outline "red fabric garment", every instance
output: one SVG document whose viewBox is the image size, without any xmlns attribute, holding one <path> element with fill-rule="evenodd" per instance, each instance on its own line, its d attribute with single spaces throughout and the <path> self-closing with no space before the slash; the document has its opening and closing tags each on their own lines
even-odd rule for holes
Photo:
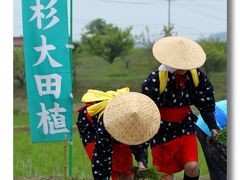
<svg viewBox="0 0 240 180">
<path fill-rule="evenodd" d="M 185 75 L 177 75 L 176 78 L 176 88 L 178 88 L 180 86 L 181 89 L 184 89 L 185 87 Z"/>
<path fill-rule="evenodd" d="M 116 172 L 124 174 L 129 174 L 129 175 L 133 174 L 131 170 L 132 165 L 133 167 L 133 162 L 132 153 L 129 145 L 122 144 L 118 143 L 114 143 L 116 144 L 113 144 L 113 148 L 112 163 L 112 168 L 113 172 Z"/>
<path fill-rule="evenodd" d="M 112 180 L 118 180 L 120 175 L 121 175 L 121 173 L 114 171 L 112 171 Z"/>
<path fill-rule="evenodd" d="M 165 121 L 170 122 L 176 122 L 181 121 L 187 116 L 190 109 L 190 106 L 183 106 L 185 107 L 169 108 L 159 108 L 160 112 L 161 118 L 162 119 Z"/>
<path fill-rule="evenodd" d="M 84 108 L 90 104 L 85 103 L 85 104 L 78 109 L 77 112 L 79 112 Z"/>
<path fill-rule="evenodd" d="M 92 118 L 89 114 L 87 110 L 86 113 L 87 118 L 92 125 L 93 123 L 93 122 Z"/>
<path fill-rule="evenodd" d="M 86 151 L 88 156 L 91 161 L 92 159 L 92 154 L 94 149 L 95 143 L 96 142 L 94 142 L 87 144 L 85 147 L 85 151 Z"/>
<path fill-rule="evenodd" d="M 198 150 L 196 136 L 192 134 L 184 136 L 183 136 L 173 140 L 165 144 L 156 146 L 152 148 L 152 151 L 153 163 L 159 172 L 170 175 L 174 173 L 178 172 L 184 169 L 184 164 L 185 164 L 190 161 L 194 161 L 198 162 Z"/>
<path fill-rule="evenodd" d="M 121 174 L 125 174 L 132 175 L 131 167 L 133 166 L 133 162 L 132 153 L 129 145 L 122 144 L 118 143 L 114 143 L 112 147 L 113 147 L 112 164 L 112 180 L 117 180 L 118 178 Z M 85 146 L 85 150 L 90 160 L 92 160 L 92 154 L 94 150 L 95 142 L 93 142 Z"/>
</svg>

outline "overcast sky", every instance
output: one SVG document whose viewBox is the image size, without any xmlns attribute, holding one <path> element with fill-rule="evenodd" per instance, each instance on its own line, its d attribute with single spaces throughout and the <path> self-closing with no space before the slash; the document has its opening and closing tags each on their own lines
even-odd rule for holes
<svg viewBox="0 0 240 180">
<path fill-rule="evenodd" d="M 80 34 L 83 32 L 84 26 L 94 19 L 99 18 L 105 19 L 107 23 L 111 23 L 121 28 L 125 28 L 131 26 L 133 27 L 132 34 L 137 35 L 145 31 L 146 25 L 150 30 L 149 34 L 150 38 L 159 37 L 162 31 L 164 25 L 168 25 L 168 0 L 73 0 L 73 40 L 80 40 Z M 227 31 L 227 0 L 171 0 L 170 7 L 170 23 L 174 25 L 175 27 L 174 31 L 180 35 L 196 39 L 200 37 L 207 37 L 212 34 Z M 21 0 L 14 0 L 14 12 L 13 16 L 14 24 L 14 36 L 22 36 L 22 23 Z"/>
</svg>

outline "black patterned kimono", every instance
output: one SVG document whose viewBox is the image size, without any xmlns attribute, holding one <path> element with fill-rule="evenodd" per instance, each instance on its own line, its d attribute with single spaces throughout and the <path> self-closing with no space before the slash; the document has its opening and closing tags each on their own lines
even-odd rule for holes
<svg viewBox="0 0 240 180">
<path fill-rule="evenodd" d="M 94 179 L 101 180 L 110 179 L 111 175 L 113 180 L 117 179 L 121 173 L 128 174 L 132 174 L 131 169 L 132 164 L 133 166 L 132 153 L 133 153 L 135 157 L 136 161 L 142 161 L 146 166 L 147 162 L 147 153 L 145 145 L 131 146 L 123 144 L 114 140 L 106 130 L 103 123 L 103 118 L 98 119 L 98 114 L 92 117 L 88 113 L 86 108 L 90 105 L 87 104 L 78 110 L 79 114 L 78 119 L 76 124 L 78 128 L 83 144 L 87 153 L 89 157 L 92 162 L 92 172 Z"/>
</svg>

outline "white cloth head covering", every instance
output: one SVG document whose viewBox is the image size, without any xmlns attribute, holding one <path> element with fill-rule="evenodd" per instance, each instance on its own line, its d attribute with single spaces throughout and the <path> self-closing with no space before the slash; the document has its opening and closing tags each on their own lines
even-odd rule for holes
<svg viewBox="0 0 240 180">
<path fill-rule="evenodd" d="M 174 68 L 172 68 L 162 64 L 162 65 L 159 66 L 158 70 L 161 71 L 170 71 L 168 72 L 173 73 L 177 70 Z"/>
</svg>

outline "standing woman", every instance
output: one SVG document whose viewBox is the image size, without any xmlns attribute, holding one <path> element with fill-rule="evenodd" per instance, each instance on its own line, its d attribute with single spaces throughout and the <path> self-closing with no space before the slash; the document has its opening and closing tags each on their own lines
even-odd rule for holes
<svg viewBox="0 0 240 180">
<path fill-rule="evenodd" d="M 214 115 L 215 105 L 214 92 L 213 87 L 210 81 L 203 71 L 197 69 L 204 64 L 206 59 L 206 55 L 200 45 L 189 39 L 182 37 L 166 37 L 157 41 L 153 47 L 153 55 L 161 64 L 158 70 L 152 72 L 142 84 L 142 92 L 154 100 L 159 109 L 161 116 L 161 125 L 157 134 L 151 139 L 150 143 L 152 151 L 153 163 L 155 165 L 159 172 L 164 173 L 163 178 L 167 180 L 173 179 L 173 174 L 182 170 L 184 170 L 184 180 L 199 180 L 198 157 L 198 150 L 195 132 L 195 126 L 194 122 L 197 120 L 197 116 L 193 114 L 190 106 L 194 105 L 199 110 L 202 117 L 214 136 L 218 135 L 218 127 L 216 123 Z"/>
</svg>

